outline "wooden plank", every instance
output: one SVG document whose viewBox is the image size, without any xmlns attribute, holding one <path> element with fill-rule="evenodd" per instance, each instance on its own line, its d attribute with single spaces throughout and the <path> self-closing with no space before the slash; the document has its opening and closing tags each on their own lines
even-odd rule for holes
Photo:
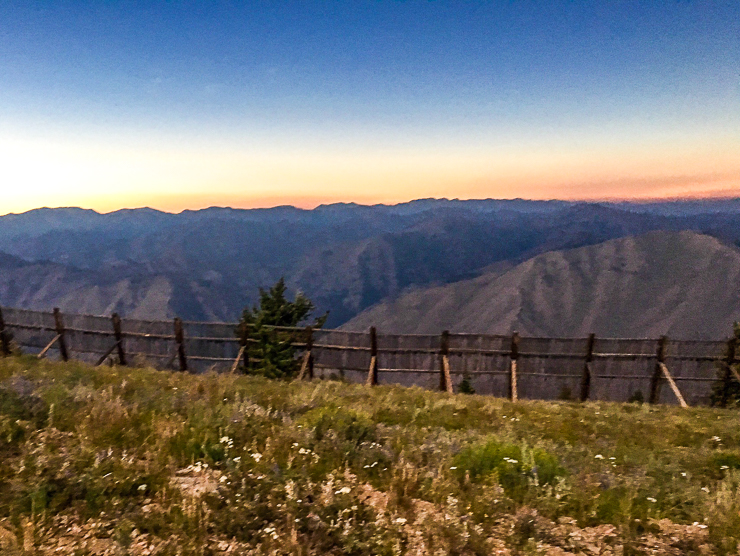
<svg viewBox="0 0 740 556">
<path fill-rule="evenodd" d="M 312 352 L 313 348 L 313 327 L 310 326 L 305 329 L 306 335 L 306 370 L 309 381 L 314 378 L 314 360 Z"/>
<path fill-rule="evenodd" d="M 303 380 L 306 373 L 307 368 L 310 355 L 310 352 L 305 352 L 300 370 L 297 378 L 298 382 Z"/>
<path fill-rule="evenodd" d="M 118 342 L 115 342 L 111 347 L 105 354 L 100 357 L 95 366 L 101 366 L 110 355 L 115 351 L 118 346 Z"/>
<path fill-rule="evenodd" d="M 240 338 L 240 342 L 245 349 L 243 350 L 244 366 L 245 372 L 249 372 L 250 363 L 249 348 L 249 343 L 258 343 L 257 339 L 251 339 L 249 336 L 251 329 L 249 324 L 245 324 L 242 329 L 242 333 Z"/>
<path fill-rule="evenodd" d="M 518 402 L 518 388 L 517 365 L 519 354 L 519 344 L 520 338 L 518 332 L 514 332 L 511 339 L 510 356 L 510 388 L 509 397 L 512 402 Z"/>
<path fill-rule="evenodd" d="M 126 366 L 127 364 L 126 357 L 124 349 L 123 342 L 122 326 L 120 317 L 117 313 L 113 313 L 112 317 L 111 317 L 118 354 L 119 365 Z"/>
<path fill-rule="evenodd" d="M 179 349 L 175 348 L 171 356 L 167 361 L 164 366 L 165 369 L 171 367 L 178 356 L 178 350 Z"/>
<path fill-rule="evenodd" d="M 668 340 L 666 336 L 662 336 L 658 341 L 656 356 L 657 359 L 654 371 L 651 379 L 650 388 L 649 403 L 653 404 L 657 403 L 659 396 L 659 391 L 660 381 L 662 374 L 661 364 L 665 362 L 667 342 Z"/>
<path fill-rule="evenodd" d="M 446 391 L 451 394 L 453 391 L 453 386 L 451 378 L 449 361 L 449 357 L 447 355 L 443 355 L 442 362 L 445 380 L 446 386 Z"/>
<path fill-rule="evenodd" d="M 182 322 L 182 320 L 178 317 L 174 319 L 174 330 L 177 356 L 179 363 L 179 371 L 188 371 L 187 360 L 184 347 L 184 332 Z"/>
<path fill-rule="evenodd" d="M 0 307 L 0 355 L 5 356 L 11 355 L 10 342 L 6 329 L 2 311 Z"/>
<path fill-rule="evenodd" d="M 53 345 L 60 339 L 60 335 L 57 335 L 50 341 L 37 356 L 38 359 L 42 359 Z"/>
<path fill-rule="evenodd" d="M 446 330 L 442 332 L 440 339 L 439 362 L 439 374 L 440 372 L 439 390 L 447 392 L 449 389 L 447 377 L 448 373 L 445 370 L 445 360 L 449 355 L 449 331 Z M 448 361 L 446 365 L 449 365 Z"/>
<path fill-rule="evenodd" d="M 378 354 L 377 335 L 377 331 L 375 327 L 371 327 L 369 331 L 370 337 L 370 350 L 371 356 L 370 365 L 368 370 L 367 385 L 370 386 L 374 386 L 378 384 L 378 373 L 377 358 Z"/>
<path fill-rule="evenodd" d="M 242 345 L 237 356 L 234 361 L 230 371 L 232 374 L 235 373 L 243 356 L 246 349 L 246 345 Z"/>
<path fill-rule="evenodd" d="M 377 360 L 374 354 L 371 358 L 366 384 L 368 386 L 372 386 L 377 385 Z"/>
<path fill-rule="evenodd" d="M 688 408 L 688 405 L 684 399 L 673 378 L 669 372 L 667 366 L 663 363 L 659 363 L 659 365 L 665 378 L 666 378 L 670 386 L 678 400 L 682 408 Z"/>
<path fill-rule="evenodd" d="M 61 313 L 59 308 L 53 308 L 53 314 L 55 322 L 55 329 L 59 337 L 58 340 L 60 354 L 63 361 L 69 361 L 69 355 L 66 344 L 65 337 L 65 330 L 63 321 L 63 317 Z"/>
<path fill-rule="evenodd" d="M 595 334 L 591 333 L 588 338 L 584 366 L 583 374 L 581 382 L 580 397 L 581 402 L 588 400 L 590 394 L 591 374 L 590 365 L 593 359 L 593 350 L 595 342 Z"/>
</svg>

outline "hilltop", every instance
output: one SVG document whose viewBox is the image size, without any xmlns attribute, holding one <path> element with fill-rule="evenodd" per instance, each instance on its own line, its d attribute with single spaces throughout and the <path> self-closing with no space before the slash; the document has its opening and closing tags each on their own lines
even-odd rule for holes
<svg viewBox="0 0 740 556">
<path fill-rule="evenodd" d="M 134 368 L 95 368 L 23 357 L 0 360 L 0 551 L 4 554 L 34 553 L 42 555 L 115 554 L 354 554 L 358 555 L 423 554 L 736 554 L 740 532 L 740 435 L 736 410 L 599 403 L 512 402 L 489 397 L 447 394 L 390 386 L 371 388 L 334 382 L 288 383 L 234 375 L 193 375 Z"/>
</svg>

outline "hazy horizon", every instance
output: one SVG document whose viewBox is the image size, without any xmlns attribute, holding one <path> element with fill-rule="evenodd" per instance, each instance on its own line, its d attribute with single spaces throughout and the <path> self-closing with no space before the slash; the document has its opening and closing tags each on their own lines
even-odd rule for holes
<svg viewBox="0 0 740 556">
<path fill-rule="evenodd" d="M 177 214 L 213 209 L 252 210 L 266 210 L 282 208 L 290 208 L 309 211 L 322 207 L 342 205 L 353 205 L 365 207 L 392 207 L 424 201 L 458 201 L 462 202 L 491 201 L 553 202 L 579 203 L 590 204 L 613 204 L 646 205 L 657 203 L 680 203 L 740 201 L 740 194 L 736 196 L 692 196 L 660 198 L 628 199 L 624 198 L 594 199 L 561 199 L 557 198 L 543 199 L 531 199 L 519 197 L 509 198 L 463 198 L 429 197 L 412 199 L 395 203 L 365 203 L 350 201 L 340 201 L 303 206 L 296 204 L 284 204 L 248 206 L 211 205 L 179 210 L 168 210 L 146 205 L 140 206 L 125 206 L 110 210 L 99 210 L 89 207 L 71 205 L 65 206 L 37 206 L 21 212 L 0 212 L 0 216 L 17 215 L 40 210 L 77 209 L 94 212 L 104 215 L 122 211 L 141 210 L 152 210 L 169 214 Z"/>
</svg>

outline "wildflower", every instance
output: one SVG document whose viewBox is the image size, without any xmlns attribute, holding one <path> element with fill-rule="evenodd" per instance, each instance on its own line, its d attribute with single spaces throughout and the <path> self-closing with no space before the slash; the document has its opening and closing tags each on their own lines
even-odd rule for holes
<svg viewBox="0 0 740 556">
<path fill-rule="evenodd" d="M 709 488 L 707 487 L 702 487 L 701 491 L 702 490 L 704 492 L 709 493 Z"/>
<path fill-rule="evenodd" d="M 651 497 L 649 497 L 645 498 L 649 501 L 654 503 L 658 501 L 655 498 Z"/>
<path fill-rule="evenodd" d="M 722 470 L 726 470 L 729 469 L 729 466 L 725 465 L 723 465 L 719 468 Z"/>
<path fill-rule="evenodd" d="M 456 466 L 452 466 L 451 468 L 450 466 L 450 470 L 456 470 L 457 468 Z"/>
<path fill-rule="evenodd" d="M 238 457 L 234 457 L 233 460 L 235 463 L 239 463 L 241 461 L 241 457 L 239 455 Z"/>
<path fill-rule="evenodd" d="M 396 518 L 394 521 L 394 523 L 399 524 L 404 524 L 408 521 L 406 519 L 401 517 L 402 518 Z"/>
<path fill-rule="evenodd" d="M 250 456 L 257 462 L 259 462 L 262 458 L 263 457 L 262 454 L 258 453 L 254 453 Z"/>
<path fill-rule="evenodd" d="M 603 460 L 604 458 L 604 456 L 600 454 L 598 454 L 593 457 L 596 459 Z"/>
<path fill-rule="evenodd" d="M 721 442 L 721 438 L 715 435 L 710 439 L 716 442 Z"/>
<path fill-rule="evenodd" d="M 352 490 L 348 487 L 342 487 L 342 488 L 336 491 L 335 490 L 335 494 L 349 494 L 351 491 Z"/>
<path fill-rule="evenodd" d="M 137 490 L 143 492 L 144 490 L 145 492 L 147 488 L 146 484 L 143 484 L 139 486 Z"/>
</svg>

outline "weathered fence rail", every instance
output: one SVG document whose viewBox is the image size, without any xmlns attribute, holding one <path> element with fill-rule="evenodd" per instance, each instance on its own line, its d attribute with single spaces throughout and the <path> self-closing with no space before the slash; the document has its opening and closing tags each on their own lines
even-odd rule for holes
<svg viewBox="0 0 740 556">
<path fill-rule="evenodd" d="M 678 403 L 683 406 L 708 404 L 713 390 L 720 393 L 720 403 L 726 403 L 729 386 L 740 378 L 735 368 L 735 341 L 693 341 L 660 339 L 625 339 L 599 338 L 592 334 L 585 338 L 543 338 L 478 334 L 403 335 L 381 334 L 373 327 L 366 333 L 324 329 L 273 327 L 276 334 L 288 334 L 300 354 L 300 378 L 337 377 L 370 385 L 392 383 L 455 392 L 464 378 L 478 393 L 521 399 L 588 399 L 622 401 L 639 398 L 651 403 Z M 73 358 L 100 365 L 108 361 L 123 365 L 138 364 L 196 372 L 214 368 L 233 371 L 250 368 L 248 344 L 259 341 L 248 334 L 237 336 L 237 323 L 188 322 L 177 318 L 170 322 L 123 319 L 116 314 L 109 317 L 43 312 L 0 307 L 0 355 L 9 355 L 13 341 L 26 352 L 66 360 Z"/>
</svg>

